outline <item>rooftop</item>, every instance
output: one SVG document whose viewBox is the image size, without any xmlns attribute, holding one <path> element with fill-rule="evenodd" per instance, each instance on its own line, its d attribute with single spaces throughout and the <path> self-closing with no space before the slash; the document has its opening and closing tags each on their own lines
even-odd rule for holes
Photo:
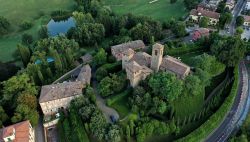
<svg viewBox="0 0 250 142">
<path fill-rule="evenodd" d="M 161 67 L 175 73 L 180 75 L 184 75 L 190 68 L 189 66 L 183 63 L 177 59 L 173 57 L 169 56 L 165 56 L 167 57 L 164 57 L 162 62 Z"/>
<path fill-rule="evenodd" d="M 29 131 L 30 123 L 27 119 L 27 121 L 25 121 L 11 125 L 2 129 L 0 129 L 0 142 L 2 142 L 4 137 L 5 138 L 11 136 L 13 133 L 14 128 L 15 130 L 15 137 L 14 141 L 11 142 L 28 142 L 29 140 L 29 133 L 30 135 Z"/>
<path fill-rule="evenodd" d="M 113 46 L 111 46 L 112 53 L 113 51 L 114 53 L 115 54 L 122 53 L 126 50 L 130 48 L 134 50 L 136 49 L 140 49 L 145 48 L 145 45 L 143 41 L 141 40 L 136 40 L 134 41 L 133 41 L 117 45 Z"/>
<path fill-rule="evenodd" d="M 215 19 L 219 19 L 220 15 L 219 13 L 215 12 L 202 9 L 192 9 L 190 13 L 190 15 L 201 16 L 203 16 Z"/>
<path fill-rule="evenodd" d="M 56 84 L 54 84 L 42 86 L 39 101 L 39 103 L 48 102 L 53 100 L 62 99 L 60 98 L 65 98 L 77 95 L 82 94 L 82 89 L 86 86 L 80 81 L 76 81 L 74 82 L 67 82 Z"/>
</svg>

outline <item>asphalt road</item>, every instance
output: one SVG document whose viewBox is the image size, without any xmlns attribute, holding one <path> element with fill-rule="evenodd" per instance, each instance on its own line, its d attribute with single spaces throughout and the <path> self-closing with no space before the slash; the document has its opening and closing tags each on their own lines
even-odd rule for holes
<svg viewBox="0 0 250 142">
<path fill-rule="evenodd" d="M 233 17 L 231 23 L 229 25 L 229 31 L 230 35 L 234 35 L 236 24 L 236 19 L 239 14 L 240 14 L 242 7 L 243 9 L 244 3 L 246 1 L 242 0 L 238 0 L 232 12 Z"/>
<path fill-rule="evenodd" d="M 42 116 L 40 114 L 39 118 L 39 122 L 36 128 L 35 129 L 35 136 L 36 142 L 45 142 L 44 132 Z"/>
<path fill-rule="evenodd" d="M 241 120 L 242 114 L 246 111 L 248 111 L 248 109 L 245 109 L 246 103 L 247 105 L 248 95 L 248 79 L 249 81 L 248 75 L 245 64 L 242 62 L 239 67 L 240 69 L 240 81 L 239 88 L 237 92 L 237 95 L 235 99 L 232 107 L 229 113 L 226 115 L 224 120 L 217 129 L 212 132 L 205 140 L 207 142 L 223 142 L 227 140 L 235 128 L 237 128 L 238 125 L 237 125 L 240 120 Z"/>
</svg>

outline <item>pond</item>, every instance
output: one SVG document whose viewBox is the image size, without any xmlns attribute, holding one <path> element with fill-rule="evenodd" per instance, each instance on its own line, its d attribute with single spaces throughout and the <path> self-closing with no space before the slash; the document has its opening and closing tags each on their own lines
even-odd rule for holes
<svg viewBox="0 0 250 142">
<path fill-rule="evenodd" d="M 66 20 L 58 21 L 54 21 L 52 18 L 47 25 L 48 31 L 49 32 L 49 36 L 57 36 L 59 34 L 66 34 L 68 30 L 72 27 L 75 27 L 75 22 L 73 18 L 71 17 Z"/>
</svg>

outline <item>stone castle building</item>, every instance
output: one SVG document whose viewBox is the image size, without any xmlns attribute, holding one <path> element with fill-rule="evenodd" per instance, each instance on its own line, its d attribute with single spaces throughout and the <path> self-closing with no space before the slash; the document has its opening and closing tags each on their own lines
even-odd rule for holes
<svg viewBox="0 0 250 142">
<path fill-rule="evenodd" d="M 54 84 L 42 86 L 40 95 L 39 102 L 40 105 L 44 115 L 46 116 L 51 115 L 57 113 L 59 109 L 64 109 L 68 107 L 71 101 L 72 100 L 82 95 L 82 89 L 84 89 L 88 83 L 89 84 L 90 84 L 91 74 L 91 69 L 89 65 L 84 65 L 81 69 L 75 81 L 72 81 Z"/>
<path fill-rule="evenodd" d="M 123 51 L 121 55 L 122 57 L 122 68 L 126 70 L 127 77 L 130 81 L 131 86 L 134 87 L 138 85 L 141 80 L 143 80 L 149 75 L 154 72 L 163 71 L 167 72 L 174 73 L 178 78 L 183 79 L 188 75 L 190 74 L 190 67 L 183 63 L 179 60 L 173 57 L 169 56 L 167 56 L 163 57 L 163 54 L 164 46 L 160 44 L 157 43 L 153 45 L 152 54 L 153 55 L 150 55 L 145 52 L 136 52 L 132 49 L 130 48 L 123 49 Z"/>
</svg>

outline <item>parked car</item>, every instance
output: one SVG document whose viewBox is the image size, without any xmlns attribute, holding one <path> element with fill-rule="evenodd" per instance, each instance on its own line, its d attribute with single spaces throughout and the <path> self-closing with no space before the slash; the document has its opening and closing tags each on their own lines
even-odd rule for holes
<svg viewBox="0 0 250 142">
<path fill-rule="evenodd" d="M 114 117 L 116 116 L 111 115 L 110 118 L 113 123 L 114 123 L 118 120 Z"/>
</svg>

